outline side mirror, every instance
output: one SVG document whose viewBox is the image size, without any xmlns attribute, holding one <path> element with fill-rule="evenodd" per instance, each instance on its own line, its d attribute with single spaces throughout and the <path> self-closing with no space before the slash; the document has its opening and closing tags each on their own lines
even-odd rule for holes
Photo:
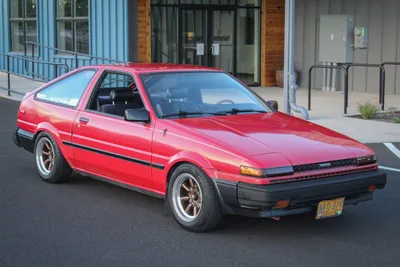
<svg viewBox="0 0 400 267">
<path fill-rule="evenodd" d="M 127 121 L 139 122 L 143 122 L 146 123 L 150 121 L 150 116 L 148 110 L 144 109 L 126 109 L 124 115 L 124 119 Z"/>
<path fill-rule="evenodd" d="M 278 110 L 278 102 L 274 100 L 270 100 L 272 101 L 267 101 L 268 105 L 270 105 L 273 109 Z"/>
</svg>

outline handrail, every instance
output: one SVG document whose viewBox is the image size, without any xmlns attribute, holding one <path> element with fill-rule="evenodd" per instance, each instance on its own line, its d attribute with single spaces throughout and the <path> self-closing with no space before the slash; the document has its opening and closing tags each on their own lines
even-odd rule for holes
<svg viewBox="0 0 400 267">
<path fill-rule="evenodd" d="M 308 110 L 311 110 L 311 85 L 312 75 L 312 71 L 314 68 L 331 69 L 339 69 L 343 71 L 345 75 L 345 85 L 344 92 L 345 90 L 344 101 L 344 113 L 347 114 L 348 91 L 348 70 L 342 66 L 338 66 L 320 65 L 313 65 L 315 66 L 311 66 L 309 70 L 308 81 Z"/>
<path fill-rule="evenodd" d="M 32 59 L 26 57 L 15 55 L 4 53 L 0 53 L 0 56 L 5 56 L 7 59 L 7 65 L 6 70 L 0 69 L 0 73 L 1 72 L 7 73 L 7 88 L 1 87 L 0 86 L 0 90 L 4 90 L 8 91 L 8 96 L 11 96 L 11 92 L 22 95 L 24 95 L 25 94 L 11 89 L 11 81 L 10 74 L 20 77 L 39 82 L 44 82 L 43 80 L 39 80 L 34 78 L 34 75 L 32 75 L 32 78 L 25 75 L 22 75 L 18 73 L 12 72 L 10 70 L 10 58 L 13 58 L 22 60 L 26 63 L 27 61 L 40 64 L 45 64 L 54 66 L 55 70 L 55 74 L 57 78 L 58 74 L 58 69 L 59 67 L 63 67 L 67 69 L 67 73 L 69 70 L 68 64 L 62 63 L 49 62 L 45 61 Z M 40 76 L 49 80 L 51 79 L 49 78 L 44 76 Z M 36 75 L 39 76 L 41 75 Z"/>
<path fill-rule="evenodd" d="M 99 57 L 87 54 L 75 52 L 57 48 L 52 47 L 34 42 L 30 41 L 26 41 L 25 44 L 25 57 L 26 55 L 26 46 L 27 44 L 31 44 L 33 46 L 39 47 L 43 47 L 51 50 L 66 53 L 75 56 L 76 69 L 78 65 L 77 64 L 78 56 L 87 57 L 88 57 L 91 59 L 96 59 L 110 61 L 118 63 L 132 63 L 128 61 L 123 61 L 114 59 Z"/>
<path fill-rule="evenodd" d="M 3 56 L 5 56 L 13 58 L 15 58 L 27 61 L 38 63 L 40 63 L 52 65 L 64 66 L 67 70 L 67 71 L 71 71 L 70 70 L 69 66 L 65 63 L 47 62 L 48 61 L 38 60 L 27 58 L 23 56 L 13 55 L 5 53 L 1 53 L 0 51 L 0 55 Z"/>
</svg>

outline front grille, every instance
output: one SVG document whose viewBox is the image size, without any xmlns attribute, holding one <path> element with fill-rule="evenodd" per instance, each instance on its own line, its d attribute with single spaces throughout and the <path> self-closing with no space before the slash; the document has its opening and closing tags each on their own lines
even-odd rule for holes
<svg viewBox="0 0 400 267">
<path fill-rule="evenodd" d="M 295 172 L 299 172 L 316 170 L 330 168 L 348 166 L 357 164 L 357 161 L 354 157 L 353 159 L 349 159 L 339 160 L 327 162 L 322 162 L 309 164 L 299 165 L 293 166 L 294 173 Z"/>
<path fill-rule="evenodd" d="M 362 172 L 375 170 L 377 168 L 373 167 L 357 170 L 351 170 L 339 171 L 335 172 L 318 174 L 303 176 L 295 177 L 281 178 L 275 179 L 270 181 L 270 184 L 274 184 L 292 182 L 302 181 L 321 178 L 326 178 L 336 176 L 344 175 Z"/>
</svg>

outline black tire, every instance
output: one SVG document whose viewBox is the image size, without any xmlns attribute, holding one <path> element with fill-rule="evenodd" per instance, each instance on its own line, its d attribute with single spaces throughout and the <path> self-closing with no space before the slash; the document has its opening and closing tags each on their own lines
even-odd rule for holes
<svg viewBox="0 0 400 267">
<path fill-rule="evenodd" d="M 35 164 L 36 170 L 39 176 L 45 181 L 49 183 L 63 183 L 69 180 L 72 171 L 69 165 L 66 161 L 59 148 L 56 142 L 52 136 L 46 132 L 41 132 L 35 140 L 34 151 Z M 47 144 L 52 148 L 53 154 L 53 164 L 51 169 L 46 172 L 43 169 L 43 165 L 41 165 L 41 160 L 38 154 L 42 155 L 43 151 L 42 152 L 44 146 L 46 141 L 51 144 Z"/>
<path fill-rule="evenodd" d="M 191 164 L 186 163 L 179 166 L 172 174 L 168 186 L 168 202 L 173 215 L 178 224 L 185 229 L 192 232 L 203 232 L 215 229 L 220 223 L 223 217 L 223 215 L 220 204 L 218 194 L 211 179 L 198 167 Z M 180 182 L 185 175 L 191 176 L 197 186 L 200 187 L 201 201 L 201 207 L 198 212 L 196 217 L 191 219 L 193 221 L 188 221 L 182 218 L 183 209 L 180 209 L 178 202 L 183 203 L 181 200 L 174 200 L 174 196 L 176 197 L 178 187 Z"/>
</svg>

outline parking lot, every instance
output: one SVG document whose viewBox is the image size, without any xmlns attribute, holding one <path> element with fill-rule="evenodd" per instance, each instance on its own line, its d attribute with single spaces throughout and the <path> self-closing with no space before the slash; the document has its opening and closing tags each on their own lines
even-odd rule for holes
<svg viewBox="0 0 400 267">
<path fill-rule="evenodd" d="M 0 98 L 0 175 L 2 183 L 0 189 L 0 266 L 247 266 L 333 266 L 400 266 L 399 242 L 400 238 L 400 213 L 397 208 L 400 198 L 400 172 L 388 171 L 388 181 L 385 190 L 375 192 L 374 200 L 357 206 L 346 206 L 341 217 L 315 222 L 313 214 L 283 218 L 279 221 L 228 216 L 221 228 L 212 233 L 194 234 L 181 229 L 165 211 L 162 201 L 121 188 L 77 175 L 68 184 L 52 185 L 41 181 L 35 170 L 32 155 L 15 146 L 10 137 L 16 123 L 16 114 L 19 102 Z M 368 144 L 376 150 L 380 165 L 400 169 L 400 159 L 383 144 Z M 393 144 L 400 149 L 400 143 Z"/>
</svg>

